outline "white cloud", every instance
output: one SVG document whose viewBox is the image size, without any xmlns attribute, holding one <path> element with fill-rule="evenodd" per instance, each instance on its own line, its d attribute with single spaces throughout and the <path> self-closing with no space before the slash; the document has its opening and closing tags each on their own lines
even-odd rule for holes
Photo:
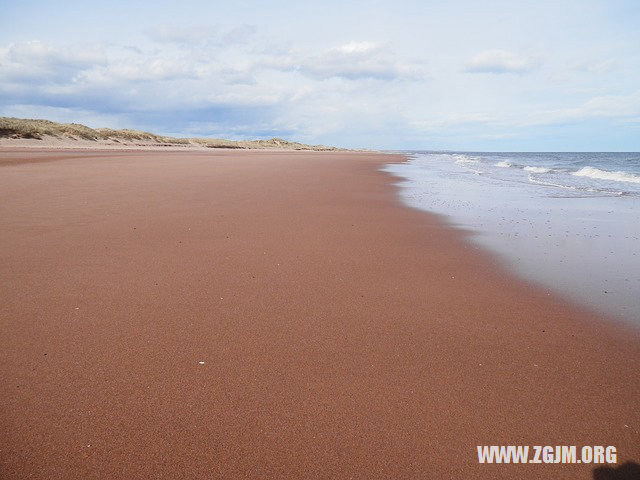
<svg viewBox="0 0 640 480">
<path fill-rule="evenodd" d="M 525 73 L 531 71 L 536 67 L 538 62 L 533 58 L 519 55 L 503 50 L 487 50 L 473 56 L 466 66 L 465 71 L 475 73 L 494 73 L 498 74 L 505 73 Z"/>
<path fill-rule="evenodd" d="M 38 80 L 44 82 L 61 82 L 68 81 L 81 71 L 96 65 L 102 65 L 106 63 L 106 56 L 103 50 L 98 46 L 85 45 L 63 48 L 51 46 L 40 41 L 26 41 L 28 42 L 12 43 L 5 48 L 0 50 L 0 78 L 10 82 Z"/>
<path fill-rule="evenodd" d="M 173 25 L 157 25 L 152 28 L 148 28 L 145 32 L 148 37 L 157 42 L 166 43 L 190 44 L 204 41 L 208 39 L 215 38 L 220 34 L 220 30 L 218 26 L 203 25 L 177 26 Z"/>
<path fill-rule="evenodd" d="M 368 42 L 351 42 L 347 44 L 342 45 L 333 49 L 333 50 L 347 55 L 352 54 L 357 54 L 371 52 L 380 49 L 380 45 L 374 42 Z"/>
<path fill-rule="evenodd" d="M 128 61 L 122 60 L 110 64 L 106 66 L 90 69 L 82 72 L 76 77 L 76 81 L 82 82 L 113 83 L 119 81 L 139 82 L 144 81 L 157 81 L 193 78 L 198 76 L 196 65 L 188 61 L 168 58 L 155 58 L 146 60 L 136 59 L 132 59 Z"/>
<path fill-rule="evenodd" d="M 640 121 L 640 90 L 627 95 L 606 95 L 596 96 L 577 106 L 573 107 L 549 110 L 544 110 L 491 113 L 450 114 L 434 120 L 420 120 L 409 122 L 411 130 L 425 134 L 437 134 L 441 132 L 448 132 L 453 134 L 475 131 L 478 138 L 495 139 L 514 137 L 521 134 L 524 129 L 535 127 L 556 126 L 566 124 L 577 124 L 591 120 L 609 119 L 630 124 Z"/>
<path fill-rule="evenodd" d="M 98 63 L 103 63 L 105 59 L 104 53 L 99 49 L 95 48 L 74 46 L 74 48 L 57 48 L 39 41 L 28 41 L 26 42 L 16 43 L 10 44 L 6 51 L 6 59 L 11 62 L 24 65 L 28 64 L 33 65 L 46 66 L 53 65 L 58 66 L 62 65 L 79 66 L 77 67 Z"/>
<path fill-rule="evenodd" d="M 630 95 L 606 95 L 595 97 L 587 102 L 582 107 L 583 111 L 596 116 L 621 116 L 640 115 L 640 90 Z"/>
<path fill-rule="evenodd" d="M 335 77 L 339 77 L 352 80 L 368 78 L 382 80 L 409 79 L 417 79 L 420 75 L 416 68 L 412 65 L 396 60 L 393 54 L 380 44 L 373 42 L 351 42 L 331 49 L 320 54 L 307 57 L 301 59 L 298 68 L 301 73 L 318 79 Z"/>
<path fill-rule="evenodd" d="M 258 27 L 254 25 L 244 24 L 227 29 L 219 25 L 157 25 L 151 28 L 146 29 L 145 33 L 147 37 L 156 42 L 160 43 L 180 45 L 184 47 L 190 47 L 194 45 L 208 44 L 226 46 L 241 44 L 247 43 L 258 31 Z"/>
<path fill-rule="evenodd" d="M 254 25 L 247 25 L 245 24 L 231 29 L 226 32 L 222 37 L 222 42 L 224 45 L 237 44 L 243 44 L 248 42 L 256 33 L 259 29 Z"/>
<path fill-rule="evenodd" d="M 581 72 L 590 73 L 595 73 L 599 74 L 611 72 L 617 68 L 617 62 L 613 59 L 606 59 L 608 60 L 596 61 L 586 61 L 580 62 L 574 65 L 574 69 Z"/>
<path fill-rule="evenodd" d="M 470 113 L 468 114 L 451 114 L 445 115 L 435 120 L 419 120 L 410 122 L 409 125 L 413 128 L 422 131 L 433 131 L 450 128 L 458 128 L 476 125 L 489 125 L 501 122 L 501 117 L 494 114 Z"/>
<path fill-rule="evenodd" d="M 544 124 L 544 125 L 579 121 L 591 119 L 604 118 L 629 118 L 640 117 L 640 91 L 627 95 L 603 95 L 594 97 L 580 105 L 576 107 L 546 111 L 535 112 L 530 118 L 525 118 L 523 122 L 527 126 L 531 125 Z"/>
</svg>

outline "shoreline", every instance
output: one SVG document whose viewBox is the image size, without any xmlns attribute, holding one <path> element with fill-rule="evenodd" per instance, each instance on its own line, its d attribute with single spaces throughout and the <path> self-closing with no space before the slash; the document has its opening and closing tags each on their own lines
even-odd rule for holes
<svg viewBox="0 0 640 480">
<path fill-rule="evenodd" d="M 635 293 L 640 281 L 635 274 L 640 268 L 640 253 L 635 242 L 640 231 L 633 227 L 640 219 L 635 211 L 638 198 L 630 183 L 627 195 L 606 194 L 611 185 L 562 185 L 576 178 L 563 172 L 559 156 L 540 165 L 541 154 L 479 154 L 474 155 L 415 153 L 407 163 L 390 166 L 387 170 L 399 176 L 400 197 L 405 205 L 423 210 L 439 212 L 453 226 L 471 232 L 469 239 L 471 243 L 491 252 L 499 263 L 515 275 L 595 312 L 605 315 L 636 329 L 640 327 L 640 304 Z M 574 162 L 576 171 L 584 166 L 578 162 L 585 160 L 578 154 L 563 154 L 563 162 Z M 612 161 L 609 154 L 598 157 L 594 153 L 588 161 L 606 170 L 605 161 Z M 523 170 L 529 178 L 521 178 Z"/>
<path fill-rule="evenodd" d="M 486 242 L 480 241 L 479 238 L 487 234 L 458 221 L 450 214 L 432 210 L 413 204 L 408 198 L 403 197 L 404 184 L 409 183 L 409 178 L 397 172 L 388 170 L 383 166 L 380 172 L 394 179 L 393 187 L 397 190 L 397 201 L 404 207 L 432 217 L 443 224 L 444 228 L 449 228 L 458 233 L 459 237 L 466 248 L 474 250 L 505 275 L 514 277 L 527 288 L 543 292 L 547 295 L 575 310 L 584 312 L 586 316 L 597 318 L 597 321 L 625 331 L 632 335 L 640 335 L 640 325 L 633 321 L 619 317 L 604 308 L 587 304 L 552 286 L 536 279 L 517 266 L 502 249 Z M 405 160 L 390 163 L 385 165 L 402 164 L 409 160 L 409 154 L 399 153 L 394 155 L 404 156 Z"/>
<path fill-rule="evenodd" d="M 3 262 L 12 274 L 0 282 L 4 304 L 4 399 L 3 476 L 126 478 L 159 475 L 176 478 L 206 476 L 253 477 L 482 478 L 588 478 L 596 465 L 477 465 L 476 445 L 615 445 L 619 463 L 640 460 L 640 406 L 633 403 L 640 393 L 640 335 L 514 277 L 466 240 L 466 234 L 435 215 L 403 205 L 395 185 L 397 178 L 378 169 L 405 156 L 358 152 L 194 151 L 66 151 L 11 152 L 0 148 L 0 166 L 9 155 L 39 157 L 36 163 L 10 163 L 0 167 Z"/>
</svg>

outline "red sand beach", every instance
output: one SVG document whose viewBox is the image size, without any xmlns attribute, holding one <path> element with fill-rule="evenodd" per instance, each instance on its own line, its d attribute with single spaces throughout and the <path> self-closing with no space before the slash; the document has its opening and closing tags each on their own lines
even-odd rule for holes
<svg viewBox="0 0 640 480">
<path fill-rule="evenodd" d="M 614 445 L 620 463 L 640 460 L 640 336 L 512 277 L 437 217 L 403 207 L 397 200 L 394 179 L 378 171 L 382 164 L 403 159 L 379 154 L 239 151 L 126 151 L 19 149 L 0 149 L 0 343 L 1 403 L 0 476 L 4 479 L 266 478 L 409 479 L 541 478 L 590 479 L 595 465 L 478 465 L 476 445 Z"/>
</svg>

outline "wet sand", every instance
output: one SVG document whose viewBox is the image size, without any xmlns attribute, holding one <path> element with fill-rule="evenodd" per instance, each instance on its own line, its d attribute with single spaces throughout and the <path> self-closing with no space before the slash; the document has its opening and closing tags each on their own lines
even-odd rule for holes
<svg viewBox="0 0 640 480">
<path fill-rule="evenodd" d="M 475 445 L 615 445 L 619 464 L 640 459 L 640 335 L 515 279 L 437 217 L 401 206 L 391 177 L 378 171 L 380 165 L 403 158 L 371 154 L 224 151 L 188 152 L 4 149 L 0 150 L 0 372 L 2 376 L 0 458 L 2 479 L 261 478 L 591 478 L 594 465 L 478 465 Z"/>
</svg>

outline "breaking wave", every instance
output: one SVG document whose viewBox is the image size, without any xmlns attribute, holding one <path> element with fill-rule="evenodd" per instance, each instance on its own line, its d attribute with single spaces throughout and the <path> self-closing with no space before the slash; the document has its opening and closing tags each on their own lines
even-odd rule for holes
<svg viewBox="0 0 640 480">
<path fill-rule="evenodd" d="M 495 164 L 494 165 L 494 166 L 504 168 L 508 168 L 513 166 L 513 164 L 507 161 L 501 161 Z"/>
<path fill-rule="evenodd" d="M 640 175 L 634 175 L 634 174 L 622 171 L 608 171 L 589 166 L 586 166 L 577 171 L 572 173 L 572 175 L 582 177 L 587 177 L 600 180 L 607 180 L 619 182 L 627 182 L 640 184 Z"/>
<path fill-rule="evenodd" d="M 480 161 L 476 159 L 465 155 L 459 154 L 453 155 L 453 157 L 456 158 L 455 163 L 458 164 L 478 164 L 479 162 Z"/>
<path fill-rule="evenodd" d="M 527 166 L 525 166 L 523 170 L 534 173 L 548 173 L 552 171 L 552 169 L 543 167 Z"/>
</svg>

